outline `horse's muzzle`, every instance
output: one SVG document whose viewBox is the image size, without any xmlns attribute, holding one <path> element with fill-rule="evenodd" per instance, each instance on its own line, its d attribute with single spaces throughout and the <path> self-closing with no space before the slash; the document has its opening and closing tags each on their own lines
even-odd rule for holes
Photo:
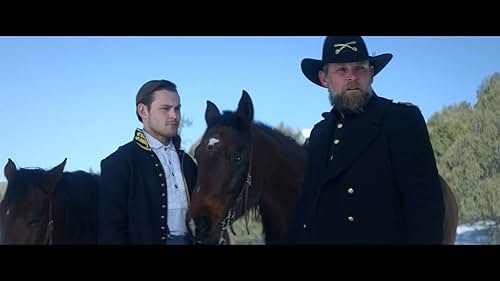
<svg viewBox="0 0 500 281">
<path fill-rule="evenodd" d="M 209 217 L 205 216 L 200 216 L 202 217 L 193 218 L 189 219 L 188 224 L 188 229 L 196 244 L 210 244 L 212 243 L 209 231 L 211 226 L 211 220 Z"/>
</svg>

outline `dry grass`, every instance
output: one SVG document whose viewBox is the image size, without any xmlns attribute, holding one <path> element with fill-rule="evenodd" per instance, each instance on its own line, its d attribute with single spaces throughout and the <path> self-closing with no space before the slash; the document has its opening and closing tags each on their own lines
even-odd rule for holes
<svg viewBox="0 0 500 281">
<path fill-rule="evenodd" d="M 262 225 L 258 219 L 250 218 L 248 222 L 248 232 L 246 227 L 244 218 L 241 218 L 234 222 L 233 227 L 235 231 L 236 237 L 230 230 L 230 235 L 231 245 L 263 245 L 264 243 L 262 232 Z"/>
</svg>

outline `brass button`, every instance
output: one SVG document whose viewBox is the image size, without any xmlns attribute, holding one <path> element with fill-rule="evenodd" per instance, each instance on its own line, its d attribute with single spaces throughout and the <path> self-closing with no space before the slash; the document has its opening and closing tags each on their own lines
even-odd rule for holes
<svg viewBox="0 0 500 281">
<path fill-rule="evenodd" d="M 161 187 L 164 187 L 166 185 L 163 183 L 162 182 Z"/>
<path fill-rule="evenodd" d="M 336 138 L 333 142 L 334 144 L 338 144 L 340 141 L 337 139 Z"/>
<path fill-rule="evenodd" d="M 166 204 L 165 206 L 164 204 L 160 207 L 165 208 L 166 208 Z"/>
<path fill-rule="evenodd" d="M 166 228 L 163 226 L 161 226 L 161 229 L 164 230 Z"/>
<path fill-rule="evenodd" d="M 333 160 L 333 155 L 331 155 L 330 160 Z"/>
<path fill-rule="evenodd" d="M 162 177 L 164 175 L 161 173 L 160 172 L 159 177 Z"/>
<path fill-rule="evenodd" d="M 163 240 L 167 239 L 163 236 L 160 238 Z"/>
<path fill-rule="evenodd" d="M 354 193 L 354 189 L 352 188 L 348 188 L 347 191 L 349 194 L 353 194 Z"/>
<path fill-rule="evenodd" d="M 349 216 L 347 217 L 348 221 L 353 222 L 354 221 L 354 217 L 353 216 Z"/>
<path fill-rule="evenodd" d="M 154 154 L 150 154 L 151 157 L 154 157 Z"/>
<path fill-rule="evenodd" d="M 303 224 L 303 227 L 304 229 L 307 228 L 307 224 Z"/>
<path fill-rule="evenodd" d="M 165 193 L 162 193 L 161 196 L 164 197 L 165 197 Z"/>
<path fill-rule="evenodd" d="M 162 214 L 161 219 L 164 219 L 166 217 L 163 215 Z"/>
<path fill-rule="evenodd" d="M 159 166 L 156 162 L 155 165 L 157 168 Z"/>
<path fill-rule="evenodd" d="M 337 125 L 337 129 L 338 127 L 339 129 L 343 127 L 343 124 L 342 123 L 338 123 Z"/>
</svg>

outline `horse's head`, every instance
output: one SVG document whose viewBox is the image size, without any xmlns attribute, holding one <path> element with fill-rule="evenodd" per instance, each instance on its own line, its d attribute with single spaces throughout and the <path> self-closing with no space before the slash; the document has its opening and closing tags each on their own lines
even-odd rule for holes
<svg viewBox="0 0 500 281">
<path fill-rule="evenodd" d="M 208 100 L 205 115 L 207 129 L 194 153 L 198 164 L 198 179 L 191 200 L 191 204 L 188 214 L 189 229 L 197 241 L 203 243 L 216 243 L 221 230 L 242 214 L 235 204 L 244 198 L 244 189 L 249 187 L 245 183 L 250 172 L 252 157 L 252 142 L 251 127 L 253 119 L 253 104 L 248 94 L 244 90 L 236 112 L 225 112 L 222 116 L 216 105 Z"/>
<path fill-rule="evenodd" d="M 3 170 L 8 182 L 4 197 L 0 203 L 0 244 L 43 244 L 48 243 L 52 235 L 51 231 L 53 217 L 52 210 L 52 199 L 56 186 L 62 175 L 66 161 L 66 159 L 59 165 L 49 171 L 45 171 L 41 169 L 17 169 L 13 161 L 10 158 Z"/>
</svg>

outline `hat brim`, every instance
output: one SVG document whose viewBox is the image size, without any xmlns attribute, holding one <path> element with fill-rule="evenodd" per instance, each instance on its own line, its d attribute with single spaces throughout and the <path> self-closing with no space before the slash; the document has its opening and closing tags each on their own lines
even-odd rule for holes
<svg viewBox="0 0 500 281">
<path fill-rule="evenodd" d="M 321 60 L 307 58 L 302 60 L 301 64 L 301 68 L 304 75 L 312 82 L 322 87 L 324 87 L 319 80 L 318 72 L 325 63 Z M 389 62 L 393 56 L 392 54 L 383 54 L 376 56 L 367 58 L 370 62 L 370 63 L 374 68 L 374 76 L 380 72 Z"/>
</svg>

